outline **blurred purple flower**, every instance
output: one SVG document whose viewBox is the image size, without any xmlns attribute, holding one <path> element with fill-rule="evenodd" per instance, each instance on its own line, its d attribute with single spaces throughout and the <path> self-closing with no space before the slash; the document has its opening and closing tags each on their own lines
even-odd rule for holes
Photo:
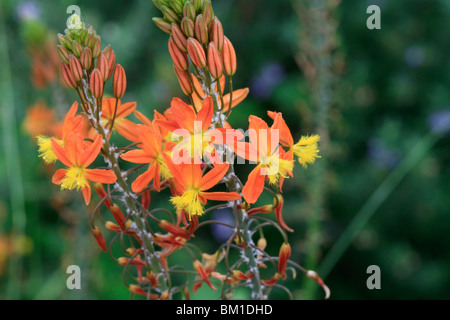
<svg viewBox="0 0 450 320">
<path fill-rule="evenodd" d="M 397 166 L 401 159 L 401 153 L 397 150 L 387 148 L 385 142 L 380 138 L 372 138 L 368 143 L 368 154 L 371 159 L 378 167 L 383 168 L 393 169 Z"/>
<path fill-rule="evenodd" d="M 446 134 L 450 133 L 450 108 L 442 110 L 432 113 L 428 118 L 428 124 L 430 128 L 430 130 L 436 134 Z"/>
<path fill-rule="evenodd" d="M 219 243 L 225 243 L 230 237 L 233 234 L 234 230 L 226 226 L 218 224 L 211 224 L 211 230 L 214 237 Z M 212 215 L 212 220 L 219 221 L 234 226 L 235 224 L 232 210 L 228 208 L 223 209 L 219 209 L 214 211 Z"/>
<path fill-rule="evenodd" d="M 41 6 L 37 1 L 33 0 L 29 0 L 29 1 L 22 2 L 17 5 L 16 10 L 17 17 L 22 21 L 27 20 L 36 20 L 40 18 L 41 14 Z"/>
<path fill-rule="evenodd" d="M 423 64 L 423 63 L 425 59 L 425 55 L 424 51 L 421 47 L 417 46 L 411 46 L 406 49 L 404 56 L 405 61 L 409 66 L 414 67 L 418 67 Z"/>
<path fill-rule="evenodd" d="M 264 99 L 269 97 L 276 86 L 282 82 L 285 77 L 285 70 L 279 63 L 271 62 L 264 65 L 261 69 L 258 75 L 254 77 L 251 81 L 251 92 L 255 97 Z"/>
</svg>

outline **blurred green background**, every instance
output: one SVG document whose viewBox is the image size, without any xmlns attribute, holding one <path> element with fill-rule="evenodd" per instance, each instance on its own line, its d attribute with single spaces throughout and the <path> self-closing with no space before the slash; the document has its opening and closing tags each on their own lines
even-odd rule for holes
<svg viewBox="0 0 450 320">
<path fill-rule="evenodd" d="M 334 299 L 450 299 L 450 153 L 448 133 L 450 129 L 450 40 L 450 2 L 446 0 L 411 1 L 405 0 L 354 1 L 344 0 L 335 8 L 334 1 L 319 0 L 314 5 L 296 0 L 213 0 L 214 9 L 237 52 L 239 70 L 233 80 L 235 88 L 250 87 L 250 95 L 231 115 L 230 122 L 233 127 L 246 129 L 248 115 L 255 114 L 267 120 L 266 110 L 281 111 L 296 140 L 306 134 L 321 133 L 321 159 L 306 170 L 297 165 L 294 172 L 295 178 L 284 182 L 285 220 L 296 231 L 288 235 L 293 248 L 292 260 L 316 270 L 323 275 Z M 89 213 L 81 203 L 79 194 L 59 191 L 50 181 L 50 174 L 37 156 L 37 149 L 24 123 L 29 107 L 40 101 L 54 108 L 60 118 L 76 98 L 70 90 L 62 88 L 57 80 L 40 89 L 32 72 L 33 61 L 48 36 L 63 33 L 68 15 L 65 9 L 70 5 L 79 5 L 83 21 L 92 25 L 102 37 L 102 45 L 111 44 L 116 53 L 116 62 L 125 67 L 128 81 L 125 101 L 137 101 L 139 110 L 150 117 L 153 109 L 164 111 L 173 96 L 183 96 L 173 72 L 167 48 L 167 36 L 154 25 L 150 18 L 161 15 L 148 0 L 120 1 L 22 1 L 2 0 L 0 4 L 0 103 L 1 107 L 0 172 L 0 299 L 128 299 L 129 293 L 122 281 L 122 268 L 98 248 L 89 230 Z M 316 285 L 298 274 L 297 279 L 288 281 L 287 285 L 297 298 L 323 298 Z M 82 290 L 67 290 L 65 269 L 73 263 L 82 268 Z M 381 30 L 368 30 L 366 8 L 373 3 L 381 8 Z M 368 290 L 366 268 L 377 264 L 381 271 L 381 290 Z M 220 236 L 206 228 L 198 241 L 211 251 L 220 244 Z M 280 242 L 279 235 L 267 234 L 269 249 L 276 255 Z M 152 197 L 152 206 L 166 206 L 167 199 Z M 208 298 L 208 290 L 200 290 L 194 298 Z M 281 291 L 275 298 L 286 298 Z"/>
</svg>

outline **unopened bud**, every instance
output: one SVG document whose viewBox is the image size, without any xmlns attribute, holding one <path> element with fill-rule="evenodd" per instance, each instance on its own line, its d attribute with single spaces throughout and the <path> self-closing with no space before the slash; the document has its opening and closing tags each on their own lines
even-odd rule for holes
<svg viewBox="0 0 450 320">
<path fill-rule="evenodd" d="M 141 195 L 141 202 L 142 206 L 146 209 L 148 209 L 151 201 L 151 198 L 149 190 L 144 190 Z"/>
<path fill-rule="evenodd" d="M 87 48 L 84 48 L 82 53 L 80 57 L 80 62 L 84 69 L 89 70 L 91 69 L 93 60 L 92 55 L 92 51 L 90 48 L 86 47 Z"/>
<path fill-rule="evenodd" d="M 102 250 L 106 252 L 107 250 L 106 242 L 105 241 L 101 233 L 100 229 L 96 226 L 95 227 L 92 231 L 92 233 L 94 236 L 99 246 Z"/>
<path fill-rule="evenodd" d="M 273 212 L 274 209 L 272 205 L 263 205 L 265 206 L 254 208 L 253 208 L 247 211 L 247 214 L 250 215 L 258 214 L 259 213 L 268 214 L 272 212 Z"/>
<path fill-rule="evenodd" d="M 178 21 L 178 15 L 175 11 L 168 7 L 164 5 L 162 5 L 161 8 L 161 10 L 163 14 L 165 19 L 171 23 L 177 23 Z"/>
<path fill-rule="evenodd" d="M 205 4 L 205 0 L 193 0 L 193 4 L 196 11 L 199 12 L 197 11 L 202 11 Z"/>
<path fill-rule="evenodd" d="M 210 0 L 207 0 L 202 12 L 206 24 L 208 27 L 214 18 L 214 14 L 211 2 Z"/>
<path fill-rule="evenodd" d="M 194 37 L 195 33 L 195 28 L 193 20 L 190 19 L 185 17 L 185 18 L 182 19 L 181 24 L 181 28 L 185 36 L 189 38 L 190 37 Z"/>
<path fill-rule="evenodd" d="M 257 243 L 258 248 L 262 250 L 266 250 L 265 249 L 267 246 L 267 242 L 266 238 L 263 237 L 259 239 Z"/>
<path fill-rule="evenodd" d="M 186 2 L 184 5 L 183 12 L 183 16 L 188 18 L 192 20 L 192 21 L 195 20 L 196 15 L 196 11 L 192 2 L 190 1 L 186 1 Z"/>
<path fill-rule="evenodd" d="M 186 52 L 187 50 L 187 39 L 177 24 L 173 23 L 172 26 L 172 36 L 173 40 L 178 48 L 183 52 Z"/>
<path fill-rule="evenodd" d="M 221 52 L 223 48 L 224 42 L 224 34 L 223 27 L 221 23 L 217 17 L 215 17 L 212 22 L 211 26 L 210 27 L 210 37 L 211 41 L 215 43 L 216 48 Z"/>
<path fill-rule="evenodd" d="M 159 224 L 161 228 L 162 229 L 176 236 L 177 236 L 181 237 L 185 239 L 189 239 L 191 236 L 191 235 L 187 230 L 183 228 L 178 226 L 171 223 L 166 220 L 161 220 Z"/>
<path fill-rule="evenodd" d="M 227 76 L 231 76 L 235 74 L 237 66 L 236 55 L 235 50 L 230 40 L 226 37 L 224 37 L 224 42 L 222 54 L 223 57 L 224 71 Z"/>
<path fill-rule="evenodd" d="M 173 0 L 169 2 L 171 8 L 178 14 L 182 14 L 183 12 L 183 3 L 181 1 L 177 0 Z"/>
<path fill-rule="evenodd" d="M 69 65 L 62 63 L 61 66 L 61 76 L 63 80 L 63 81 L 69 88 L 74 89 L 77 87 L 77 83 L 70 69 Z"/>
<path fill-rule="evenodd" d="M 113 92 L 114 96 L 118 99 L 120 99 L 124 96 L 126 89 L 127 83 L 126 76 L 125 72 L 123 68 L 120 64 L 117 64 L 114 71 L 113 82 Z"/>
<path fill-rule="evenodd" d="M 57 45 L 57 51 L 60 58 L 63 63 L 68 64 L 69 64 L 69 53 L 68 51 L 65 47 L 61 45 Z"/>
<path fill-rule="evenodd" d="M 81 55 L 81 51 L 82 53 L 83 48 L 80 43 L 76 42 L 78 41 L 73 40 L 72 43 L 72 51 L 77 58 L 79 58 Z"/>
<path fill-rule="evenodd" d="M 103 53 L 106 58 L 108 62 L 109 72 L 107 79 L 108 80 L 111 76 L 114 69 L 115 63 L 116 58 L 114 50 L 112 50 L 112 48 L 109 44 L 103 51 Z"/>
<path fill-rule="evenodd" d="M 122 230 L 124 230 L 126 229 L 125 218 L 119 207 L 115 204 L 112 204 L 111 208 L 110 206 L 110 211 L 114 218 L 120 226 Z"/>
<path fill-rule="evenodd" d="M 104 204 L 109 208 L 111 207 L 111 203 L 110 199 L 107 198 L 107 194 L 102 183 L 100 183 L 96 182 L 95 184 L 94 182 L 94 189 L 102 200 L 104 199 Z"/>
<path fill-rule="evenodd" d="M 201 14 L 197 16 L 195 22 L 195 35 L 196 39 L 202 43 L 202 44 L 206 44 L 208 41 L 208 29 L 202 14 Z"/>
<path fill-rule="evenodd" d="M 283 279 L 287 278 L 286 277 L 286 272 L 287 262 L 290 257 L 291 253 L 291 248 L 290 244 L 285 242 L 286 243 L 283 243 L 280 249 L 279 255 L 278 268 L 278 272 Z"/>
<path fill-rule="evenodd" d="M 95 59 L 100 55 L 101 51 L 101 39 L 98 35 L 94 37 L 92 50 L 93 58 Z"/>
<path fill-rule="evenodd" d="M 208 64 L 208 68 L 213 78 L 216 79 L 220 78 L 223 74 L 223 68 L 220 55 L 216 47 L 213 42 L 211 42 L 208 47 L 208 54 L 207 58 Z"/>
<path fill-rule="evenodd" d="M 108 62 L 106 58 L 103 53 L 100 53 L 100 54 L 97 60 L 97 69 L 99 70 L 103 80 L 105 83 L 108 79 L 109 71 L 109 67 Z"/>
<path fill-rule="evenodd" d="M 60 44 L 66 48 L 67 49 L 71 50 L 71 42 L 69 41 L 68 40 L 65 36 L 59 33 L 58 33 L 57 37 Z"/>
<path fill-rule="evenodd" d="M 169 34 L 171 33 L 171 24 L 166 20 L 162 18 L 156 17 L 152 18 L 152 20 L 156 25 L 159 28 L 163 31 Z"/>
<path fill-rule="evenodd" d="M 69 65 L 74 78 L 77 82 L 81 80 L 83 76 L 83 70 L 80 62 L 75 56 L 71 54 L 69 58 Z"/>
<path fill-rule="evenodd" d="M 173 66 L 175 72 L 181 88 L 185 95 L 190 95 L 193 93 L 193 89 L 189 79 L 188 77 L 190 76 L 188 72 L 180 70 L 179 68 L 175 66 L 175 63 Z"/>
<path fill-rule="evenodd" d="M 103 91 L 104 85 L 102 77 L 100 72 L 96 67 L 92 72 L 90 78 L 90 86 L 92 93 L 95 98 L 101 98 L 103 95 Z"/>
<path fill-rule="evenodd" d="M 174 41 L 172 37 L 170 37 L 169 40 L 168 44 L 169 52 L 175 66 L 184 71 L 188 69 L 189 65 L 188 59 L 186 53 L 183 52 L 176 46 Z"/>
<path fill-rule="evenodd" d="M 203 69 L 206 65 L 206 55 L 204 50 L 202 46 L 197 40 L 193 38 L 189 38 L 187 42 L 187 47 L 188 53 L 192 61 L 197 67 Z"/>
</svg>

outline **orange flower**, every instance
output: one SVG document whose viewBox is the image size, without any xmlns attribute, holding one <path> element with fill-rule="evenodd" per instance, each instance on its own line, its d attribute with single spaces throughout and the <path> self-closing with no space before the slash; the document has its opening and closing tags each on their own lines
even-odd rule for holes
<svg viewBox="0 0 450 320">
<path fill-rule="evenodd" d="M 153 180 L 156 191 L 160 191 L 161 183 L 161 178 L 165 180 L 173 176 L 167 167 L 162 155 L 164 151 L 162 143 L 162 138 L 158 131 L 154 127 L 150 121 L 147 125 L 136 125 L 137 140 L 140 142 L 138 146 L 142 149 L 132 150 L 121 155 L 122 159 L 129 162 L 143 164 L 148 163 L 149 165 L 147 171 L 137 177 L 137 178 L 132 184 L 132 190 L 137 193 L 141 191 Z"/>
<path fill-rule="evenodd" d="M 204 206 L 208 200 L 227 201 L 233 201 L 241 198 L 240 194 L 236 192 L 205 192 L 212 188 L 220 182 L 228 170 L 230 164 L 218 164 L 207 173 L 203 175 L 201 164 L 185 164 L 177 167 L 166 154 L 165 157 L 166 161 L 174 177 L 173 178 L 177 195 L 171 198 L 171 202 L 176 206 L 177 210 L 184 210 L 189 216 L 200 215 L 204 214 Z"/>
<path fill-rule="evenodd" d="M 38 135 L 46 134 L 51 133 L 53 127 L 56 121 L 55 118 L 55 111 L 47 107 L 46 103 L 40 101 L 35 104 L 29 107 L 27 111 L 25 120 L 23 124 L 23 128 L 30 136 L 34 137 Z"/>
<path fill-rule="evenodd" d="M 129 115 L 136 109 L 136 102 L 128 102 L 122 104 L 120 98 L 117 102 L 117 108 L 114 121 L 114 127 L 120 135 L 127 139 L 131 141 L 135 141 L 136 139 L 134 127 L 135 125 L 131 120 L 124 119 Z M 102 100 L 102 112 L 101 116 L 103 123 L 104 127 L 110 129 L 113 120 L 116 103 L 116 98 L 106 98 Z"/>
<path fill-rule="evenodd" d="M 99 134 L 91 145 L 87 145 L 83 142 L 83 138 L 80 134 L 72 133 L 65 138 L 65 145 L 63 148 L 56 139 L 51 139 L 51 146 L 56 156 L 68 169 L 58 169 L 53 176 L 52 181 L 54 184 L 61 185 L 61 189 L 67 189 L 72 190 L 76 188 L 77 190 L 81 189 L 87 206 L 90 202 L 91 192 L 89 181 L 111 184 L 117 180 L 116 176 L 111 170 L 99 169 L 86 169 L 97 157 L 102 147 L 102 138 Z"/>
<path fill-rule="evenodd" d="M 286 178 L 288 174 L 292 176 L 293 162 L 290 152 L 285 152 L 279 145 L 279 139 L 275 140 L 278 136 L 274 130 L 273 125 L 270 129 L 266 122 L 258 117 L 251 115 L 249 119 L 250 142 L 239 142 L 233 146 L 237 155 L 245 159 L 257 162 L 257 166 L 250 173 L 247 181 L 243 188 L 242 193 L 245 200 L 249 203 L 255 203 L 263 191 L 266 177 L 272 185 L 280 182 L 280 179 Z"/>
</svg>

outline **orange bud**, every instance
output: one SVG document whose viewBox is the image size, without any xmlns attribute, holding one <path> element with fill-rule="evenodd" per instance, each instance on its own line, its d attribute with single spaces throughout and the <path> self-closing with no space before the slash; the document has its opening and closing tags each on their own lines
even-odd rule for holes
<svg viewBox="0 0 450 320">
<path fill-rule="evenodd" d="M 204 50 L 202 46 L 197 40 L 193 38 L 189 38 L 187 42 L 187 47 L 188 53 L 193 63 L 199 68 L 204 68 L 206 65 L 206 55 Z"/>
<path fill-rule="evenodd" d="M 75 56 L 71 54 L 69 57 L 69 61 L 70 69 L 74 77 L 74 78 L 77 82 L 80 81 L 83 76 L 83 70 L 80 62 Z"/>
<path fill-rule="evenodd" d="M 68 51 L 65 47 L 61 45 L 57 45 L 57 51 L 60 58 L 63 63 L 68 64 L 69 64 L 69 53 Z"/>
<path fill-rule="evenodd" d="M 184 288 L 184 292 L 186 300 L 191 300 L 189 288 L 187 286 Z"/>
<path fill-rule="evenodd" d="M 224 70 L 226 75 L 231 76 L 235 74 L 237 66 L 237 63 L 235 50 L 232 44 L 228 38 L 224 36 L 224 42 L 223 49 L 222 53 L 223 57 Z"/>
<path fill-rule="evenodd" d="M 175 11 L 168 7 L 169 6 L 162 5 L 161 8 L 161 10 L 166 20 L 172 23 L 177 23 L 178 21 L 178 15 Z"/>
<path fill-rule="evenodd" d="M 260 238 L 257 243 L 258 248 L 262 250 L 266 250 L 265 249 L 267 246 L 267 242 L 266 238 Z"/>
<path fill-rule="evenodd" d="M 80 62 L 84 69 L 89 70 L 91 68 L 93 60 L 92 55 L 92 51 L 91 49 L 86 47 L 87 48 L 84 48 L 82 53 L 80 57 Z"/>
<path fill-rule="evenodd" d="M 107 250 L 106 242 L 105 241 L 101 233 L 100 229 L 99 229 L 96 225 L 94 229 L 92 229 L 92 233 L 94 236 L 99 246 L 102 250 L 106 252 Z"/>
<path fill-rule="evenodd" d="M 194 31 L 195 29 L 195 36 L 198 41 L 206 45 L 208 41 L 208 29 L 202 14 L 201 14 L 196 17 Z"/>
<path fill-rule="evenodd" d="M 166 220 L 161 220 L 159 224 L 160 228 L 176 236 L 183 237 L 181 238 L 189 239 L 191 236 L 191 234 L 185 229 L 181 227 L 175 225 L 171 223 Z"/>
<path fill-rule="evenodd" d="M 213 42 L 210 42 L 210 43 L 208 47 L 208 54 L 207 59 L 208 63 L 208 67 L 212 77 L 216 79 L 220 78 L 223 74 L 223 68 L 220 55 L 218 50 Z"/>
<path fill-rule="evenodd" d="M 291 248 L 290 244 L 285 242 L 286 243 L 283 243 L 280 249 L 279 255 L 278 268 L 278 272 L 283 279 L 287 278 L 286 277 L 286 273 L 287 262 L 291 254 Z"/>
<path fill-rule="evenodd" d="M 277 220 L 281 227 L 287 231 L 291 232 L 295 231 L 293 229 L 287 226 L 284 220 L 282 215 L 282 211 L 284 204 L 284 199 L 282 195 L 281 194 L 277 194 L 278 204 L 276 208 L 275 209 L 275 215 Z M 275 198 L 274 200 L 274 206 L 276 203 Z"/>
<path fill-rule="evenodd" d="M 77 58 L 79 58 L 81 55 L 81 53 L 83 49 L 81 45 L 81 44 L 74 40 L 72 42 L 72 51 Z"/>
<path fill-rule="evenodd" d="M 200 11 L 204 9 L 203 8 L 205 4 L 205 0 L 193 0 L 193 4 L 196 11 Z"/>
<path fill-rule="evenodd" d="M 223 48 L 224 42 L 224 34 L 223 27 L 221 23 L 217 17 L 215 17 L 210 27 L 210 37 L 211 41 L 213 41 L 217 49 L 221 52 Z"/>
<path fill-rule="evenodd" d="M 187 51 L 187 40 L 185 36 L 180 28 L 177 24 L 173 23 L 172 24 L 172 37 L 174 42 L 180 51 L 185 52 Z"/>
<path fill-rule="evenodd" d="M 108 62 L 104 54 L 102 53 L 101 52 L 97 60 L 97 68 L 100 72 L 102 78 L 105 83 L 108 79 L 109 71 L 109 67 Z"/>
<path fill-rule="evenodd" d="M 142 206 L 146 209 L 148 209 L 149 206 L 151 201 L 151 198 L 149 190 L 146 190 L 142 192 L 141 197 L 141 202 Z"/>
<path fill-rule="evenodd" d="M 145 297 L 149 297 L 151 299 L 157 299 L 159 296 L 157 294 L 151 293 L 149 294 L 145 291 L 138 285 L 132 284 L 131 283 L 128 287 L 129 291 L 132 293 L 140 295 Z"/>
<path fill-rule="evenodd" d="M 268 214 L 272 212 L 273 212 L 273 206 L 271 205 L 264 205 L 264 206 L 256 208 L 253 208 L 248 211 L 247 214 L 250 215 L 258 214 L 259 213 Z"/>
<path fill-rule="evenodd" d="M 175 66 L 184 71 L 188 69 L 189 65 L 188 59 L 186 54 L 180 50 L 178 46 L 175 43 L 173 37 L 170 37 L 169 40 L 168 44 L 169 52 Z"/>
<path fill-rule="evenodd" d="M 121 257 L 117 259 L 119 265 L 124 266 L 128 264 L 131 265 L 141 266 L 145 266 L 146 265 L 144 261 L 137 257 L 133 259 L 130 259 L 126 257 Z"/>
<path fill-rule="evenodd" d="M 120 64 L 117 64 L 114 71 L 113 82 L 113 92 L 114 96 L 118 99 L 120 99 L 124 96 L 126 89 L 127 81 L 125 72 L 123 68 Z"/>
<path fill-rule="evenodd" d="M 98 35 L 93 38 L 93 45 L 91 49 L 92 49 L 93 58 L 95 59 L 100 55 L 101 51 L 101 39 Z"/>
<path fill-rule="evenodd" d="M 199 274 L 202 279 L 206 282 L 211 289 L 216 290 L 218 289 L 212 285 L 207 274 L 206 273 L 205 268 L 204 270 L 203 266 L 199 260 L 195 260 L 193 264 L 194 268 Z"/>
<path fill-rule="evenodd" d="M 90 78 L 90 86 L 92 93 L 95 98 L 101 98 L 103 95 L 103 88 L 104 90 L 103 80 L 100 72 L 96 67 L 92 72 Z"/>
<path fill-rule="evenodd" d="M 191 1 L 186 1 L 183 8 L 183 16 L 189 18 L 189 19 L 194 20 L 196 16 L 196 11 L 194 6 Z"/>
<path fill-rule="evenodd" d="M 77 83 L 71 71 L 69 66 L 66 64 L 62 63 L 61 66 L 61 76 L 63 80 L 64 83 L 70 88 L 74 89 L 77 87 Z"/>
<path fill-rule="evenodd" d="M 104 203 L 109 209 L 111 206 L 111 202 L 109 198 L 107 198 L 107 194 L 104 188 L 103 184 L 97 182 L 95 183 L 94 184 L 94 189 L 103 201 L 105 198 Z"/>
<path fill-rule="evenodd" d="M 107 221 L 105 224 L 105 228 L 110 231 L 117 232 L 117 233 L 122 231 L 122 229 L 116 224 L 110 221 Z"/>
<path fill-rule="evenodd" d="M 119 207 L 115 204 L 111 204 L 113 205 L 109 208 L 114 218 L 120 226 L 122 230 L 124 230 L 126 229 L 125 218 Z"/>
<path fill-rule="evenodd" d="M 110 45 L 108 45 L 103 51 L 103 53 L 106 58 L 108 62 L 109 72 L 107 79 L 108 80 L 111 76 L 114 69 L 115 63 L 116 58 L 114 50 L 113 51 Z"/>
<path fill-rule="evenodd" d="M 180 70 L 179 68 L 175 66 L 175 64 L 174 63 L 173 67 L 179 82 L 181 88 L 186 95 L 188 95 L 192 94 L 193 90 L 193 89 L 190 82 L 188 77 L 191 75 L 188 72 Z"/>
<path fill-rule="evenodd" d="M 208 0 L 202 11 L 205 22 L 207 26 L 209 26 L 214 17 L 214 14 L 211 2 L 212 1 Z"/>
<path fill-rule="evenodd" d="M 151 19 L 156 25 L 158 27 L 163 31 L 169 34 L 171 33 L 171 24 L 169 23 L 164 19 L 157 17 L 155 17 Z"/>
<path fill-rule="evenodd" d="M 194 37 L 195 33 L 195 28 L 193 20 L 190 19 L 185 17 L 185 18 L 182 19 L 181 24 L 181 28 L 185 36 L 186 35 L 188 37 Z"/>
</svg>

